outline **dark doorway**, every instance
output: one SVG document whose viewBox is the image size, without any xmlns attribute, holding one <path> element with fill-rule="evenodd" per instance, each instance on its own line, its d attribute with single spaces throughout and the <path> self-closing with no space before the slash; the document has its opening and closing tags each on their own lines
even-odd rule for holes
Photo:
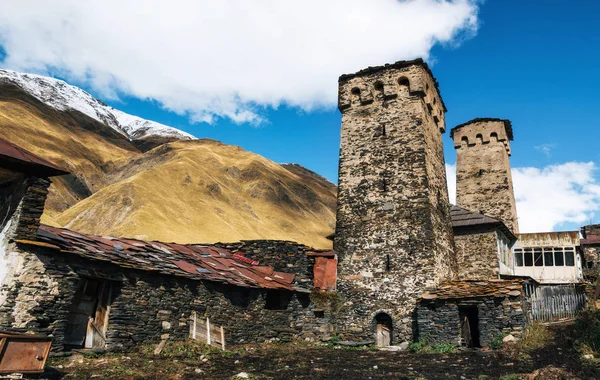
<svg viewBox="0 0 600 380">
<path fill-rule="evenodd" d="M 469 347 L 471 348 L 476 347 L 480 347 L 479 330 L 479 325 L 478 310 L 476 306 L 466 306 L 464 307 L 459 307 L 460 328 L 461 332 L 461 346 Z"/>
<path fill-rule="evenodd" d="M 384 313 L 379 313 L 375 316 L 376 328 L 376 345 L 381 347 L 390 346 L 392 343 L 392 318 L 388 314 Z"/>
<path fill-rule="evenodd" d="M 79 283 L 78 288 L 74 296 L 72 305 L 68 319 L 67 329 L 65 335 L 65 345 L 76 348 L 103 348 L 106 344 L 106 333 L 108 325 L 108 318 L 110 310 L 111 294 L 112 288 L 110 282 L 96 279 L 82 278 Z"/>
</svg>

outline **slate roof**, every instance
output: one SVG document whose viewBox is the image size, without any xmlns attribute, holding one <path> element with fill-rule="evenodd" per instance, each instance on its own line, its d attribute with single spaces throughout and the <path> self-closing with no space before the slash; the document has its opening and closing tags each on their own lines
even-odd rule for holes
<svg viewBox="0 0 600 380">
<path fill-rule="evenodd" d="M 516 237 L 501 220 L 476 212 L 471 211 L 456 205 L 451 205 L 451 221 L 453 229 L 456 228 L 464 228 L 469 227 L 491 225 L 496 226 L 503 231 L 506 236 L 513 241 L 517 241 Z"/>
<path fill-rule="evenodd" d="M 36 155 L 1 138 L 0 139 L 0 167 L 2 167 L 17 171 L 29 173 L 41 177 L 48 177 L 67 174 L 69 173 L 48 161 Z"/>
<path fill-rule="evenodd" d="M 521 296 L 523 281 L 519 279 L 507 280 L 493 279 L 491 280 L 475 280 L 453 281 L 448 281 L 441 284 L 436 288 L 425 292 L 420 295 L 419 301 L 429 301 L 437 299 L 458 299 L 482 297 L 493 297 L 500 298 Z"/>
<path fill-rule="evenodd" d="M 74 254 L 88 259 L 109 262 L 123 267 L 189 278 L 193 280 L 209 280 L 249 288 L 278 289 L 305 292 L 309 291 L 294 285 L 295 274 L 274 271 L 273 266 L 264 266 L 240 253 L 236 253 L 211 245 L 203 245 L 150 242 L 133 239 L 106 237 L 85 234 L 41 224 L 37 241 L 19 240 L 20 244 L 41 246 L 55 250 L 61 253 Z"/>
</svg>

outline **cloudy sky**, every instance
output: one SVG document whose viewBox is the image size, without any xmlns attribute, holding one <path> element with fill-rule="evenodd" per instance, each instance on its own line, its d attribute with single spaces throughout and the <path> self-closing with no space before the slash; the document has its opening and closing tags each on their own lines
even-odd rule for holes
<svg viewBox="0 0 600 380">
<path fill-rule="evenodd" d="M 0 15 L 0 67 L 51 75 L 80 86 L 116 108 L 190 132 L 196 136 L 213 138 L 254 151 L 278 162 L 297 162 L 336 182 L 340 116 L 336 108 L 337 76 L 372 65 L 423 56 L 432 65 L 448 108 L 447 121 L 449 128 L 475 117 L 511 118 L 515 131 L 512 164 L 522 232 L 576 228 L 581 224 L 600 221 L 598 128 L 598 96 L 595 89 L 600 85 L 597 45 L 600 33 L 595 26 L 600 9 L 596 2 L 547 0 L 541 8 L 538 0 L 326 0 L 265 0 L 173 1 L 60 0 L 55 2 L 24 0 L 4 3 Z M 455 160 L 450 138 L 445 136 L 446 157 L 450 171 Z"/>
</svg>

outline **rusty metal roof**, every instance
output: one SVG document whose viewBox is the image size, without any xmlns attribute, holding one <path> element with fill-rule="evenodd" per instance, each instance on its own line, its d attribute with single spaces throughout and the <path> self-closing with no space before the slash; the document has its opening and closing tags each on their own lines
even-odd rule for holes
<svg viewBox="0 0 600 380">
<path fill-rule="evenodd" d="M 46 177 L 69 174 L 69 173 L 48 161 L 12 143 L 0 138 L 0 167 L 2 167 L 17 171 L 34 174 L 34 175 Z"/>
<path fill-rule="evenodd" d="M 455 228 L 470 227 L 488 225 L 494 225 L 501 229 L 508 238 L 513 241 L 517 239 L 516 237 L 501 220 L 476 212 L 471 211 L 456 205 L 451 205 L 451 217 L 452 227 Z"/>
<path fill-rule="evenodd" d="M 419 298 L 420 301 L 429 301 L 437 299 L 458 299 L 482 297 L 495 297 L 500 298 L 520 296 L 524 280 L 519 279 L 509 280 L 491 279 L 493 280 L 476 280 L 454 281 L 448 281 L 441 284 L 436 288 L 422 293 Z"/>
<path fill-rule="evenodd" d="M 36 245 L 58 250 L 62 253 L 74 254 L 88 259 L 109 262 L 123 267 L 185 277 L 195 280 L 204 280 L 220 282 L 242 287 L 274 289 L 309 292 L 305 289 L 294 285 L 295 274 L 274 271 L 272 266 L 260 266 L 257 262 L 245 257 L 239 252 L 234 253 L 218 247 L 206 245 L 183 244 L 141 241 L 141 240 L 90 235 L 45 225 L 41 225 L 38 234 L 38 241 L 20 240 L 20 244 Z"/>
<path fill-rule="evenodd" d="M 590 245 L 600 245 L 600 235 L 587 234 L 585 239 L 581 239 L 579 243 L 583 246 Z"/>
</svg>

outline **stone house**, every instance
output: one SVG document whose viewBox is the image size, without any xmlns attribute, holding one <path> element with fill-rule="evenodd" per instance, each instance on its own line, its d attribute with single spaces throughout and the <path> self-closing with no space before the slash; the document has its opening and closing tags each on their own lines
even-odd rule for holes
<svg viewBox="0 0 600 380">
<path fill-rule="evenodd" d="M 458 279 L 498 279 L 503 265 L 510 260 L 511 249 L 517 239 L 508 227 L 500 220 L 453 205 L 451 209 L 451 217 L 455 243 L 455 247 L 458 263 Z"/>
<path fill-rule="evenodd" d="M 53 337 L 53 350 L 99 347 L 114 350 L 130 348 L 139 343 L 155 343 L 163 339 L 185 339 L 189 333 L 189 321 L 192 313 L 225 327 L 227 344 L 264 341 L 272 338 L 283 341 L 299 338 L 311 338 L 328 329 L 323 313 L 315 315 L 311 301 L 314 273 L 322 271 L 315 261 L 330 267 L 336 258 L 333 252 L 312 251 L 303 245 L 278 241 L 253 241 L 216 245 L 186 245 L 94 236 L 40 224 L 50 176 L 65 174 L 62 170 L 22 149 L 0 139 L 0 161 L 2 210 L 3 214 L 0 259 L 3 270 L 0 280 L 0 329 L 41 333 Z M 331 268 L 328 276 L 320 275 L 319 286 L 331 286 Z"/>
</svg>

